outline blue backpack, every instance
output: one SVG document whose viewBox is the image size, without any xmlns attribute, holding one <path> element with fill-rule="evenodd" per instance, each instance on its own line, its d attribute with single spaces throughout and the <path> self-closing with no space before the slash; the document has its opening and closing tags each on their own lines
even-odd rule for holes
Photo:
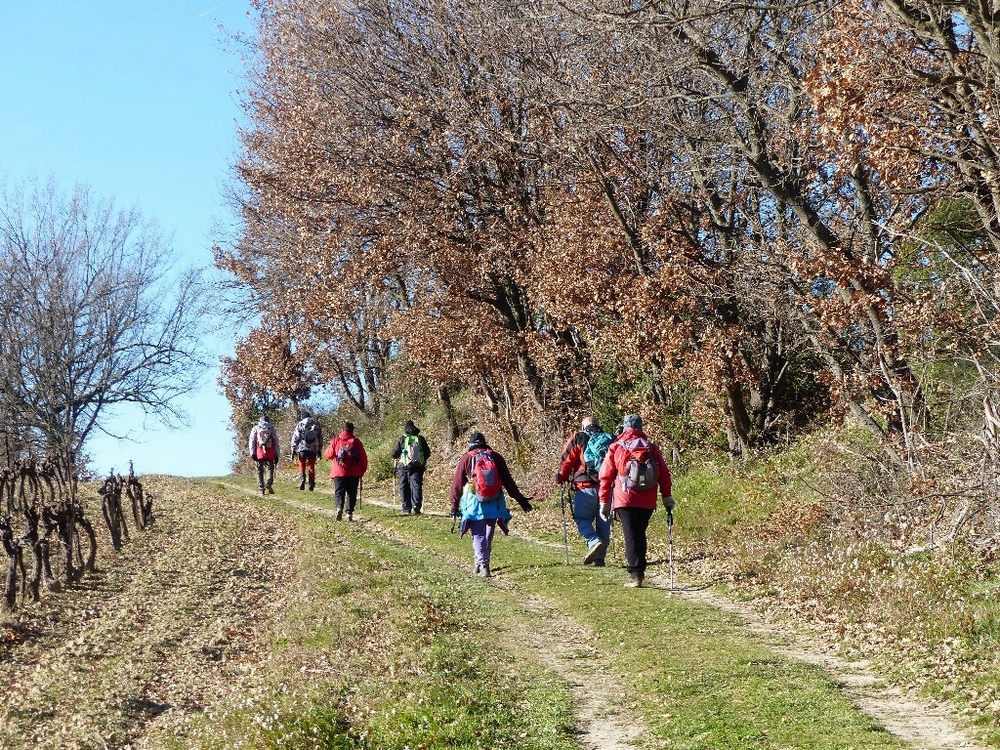
<svg viewBox="0 0 1000 750">
<path fill-rule="evenodd" d="M 583 452 L 583 458 L 585 462 L 585 470 L 590 477 L 596 482 L 599 476 L 600 468 L 603 462 L 609 447 L 613 441 L 613 436 L 605 432 L 597 432 L 592 434 L 588 433 L 589 437 Z"/>
</svg>

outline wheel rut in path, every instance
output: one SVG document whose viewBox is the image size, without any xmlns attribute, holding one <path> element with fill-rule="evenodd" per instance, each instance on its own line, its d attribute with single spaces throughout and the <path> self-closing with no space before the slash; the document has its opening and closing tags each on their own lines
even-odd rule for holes
<svg viewBox="0 0 1000 750">
<path fill-rule="evenodd" d="M 667 593 L 738 615 L 742 619 L 745 628 L 759 637 L 766 646 L 779 655 L 819 666 L 859 710 L 872 718 L 889 733 L 908 743 L 915 750 L 990 750 L 988 746 L 973 739 L 958 725 L 955 709 L 946 703 L 925 699 L 892 685 L 875 674 L 868 661 L 849 661 L 834 654 L 831 647 L 817 638 L 768 622 L 753 610 L 704 589 L 670 588 L 669 576 L 647 572 L 647 582 Z M 518 532 L 520 539 L 544 546 L 560 546 Z"/>
<path fill-rule="evenodd" d="M 624 691 L 620 688 L 611 672 L 602 662 L 603 658 L 595 646 L 597 635 L 578 622 L 561 614 L 551 602 L 540 597 L 520 595 L 519 603 L 545 625 L 523 635 L 527 644 L 542 664 L 557 674 L 569 684 L 575 695 L 579 741 L 585 750 L 622 750 L 634 748 L 634 742 L 642 736 L 644 731 L 637 717 L 623 715 L 619 704 Z"/>
<path fill-rule="evenodd" d="M 867 660 L 849 661 L 833 653 L 830 646 L 817 638 L 768 622 L 752 609 L 708 591 L 675 588 L 672 594 L 735 614 L 741 618 L 745 627 L 759 637 L 774 652 L 785 657 L 820 666 L 859 710 L 876 720 L 885 730 L 919 750 L 988 750 L 987 746 L 972 739 L 958 726 L 953 709 L 946 704 L 923 699 L 891 685 L 873 673 Z M 648 578 L 656 585 L 668 589 L 669 579 L 656 575 Z"/>
<path fill-rule="evenodd" d="M 544 598 L 521 593 L 518 599 L 519 605 L 531 614 L 536 626 L 519 633 L 520 642 L 544 667 L 552 671 L 567 683 L 574 696 L 577 732 L 576 737 L 582 750 L 634 750 L 636 741 L 644 735 L 645 729 L 637 716 L 624 712 L 620 705 L 620 697 L 624 692 L 596 647 L 597 635 L 580 623 L 560 613 L 555 604 Z M 335 510 L 316 506 L 310 502 L 274 496 L 268 497 L 300 509 L 335 518 Z M 404 536 L 369 519 L 363 519 L 363 523 L 399 543 L 413 546 Z M 518 591 L 516 585 L 500 576 L 491 579 L 491 584 L 508 591 Z M 457 567 L 468 568 L 467 561 L 423 550 Z M 365 503 L 391 509 L 397 506 L 382 501 L 365 499 Z M 232 489 L 257 494 L 237 485 L 226 485 Z"/>
<path fill-rule="evenodd" d="M 889 684 L 873 672 L 867 661 L 849 661 L 834 654 L 830 646 L 819 639 L 767 621 L 752 609 L 704 589 L 669 588 L 669 577 L 647 573 L 647 581 L 671 595 L 733 613 L 741 618 L 746 629 L 759 637 L 766 646 L 781 656 L 820 666 L 858 709 L 875 720 L 888 732 L 906 742 L 915 750 L 989 750 L 988 746 L 973 739 L 958 726 L 954 711 L 948 704 L 920 698 Z M 595 649 L 586 645 L 595 642 L 596 637 L 580 624 L 561 615 L 553 604 L 539 597 L 525 597 L 521 605 L 535 614 L 544 626 L 529 635 L 531 649 L 541 662 L 565 679 L 572 689 L 577 703 L 579 738 L 582 750 L 629 750 L 646 734 L 634 716 L 614 715 L 615 696 L 622 694 L 610 670 L 601 664 Z M 335 513 L 306 502 L 282 499 L 286 504 L 326 515 Z M 410 543 L 392 530 L 370 521 L 365 521 L 402 544 Z M 563 547 L 519 532 L 514 535 L 526 541 L 548 547 Z M 493 578 L 493 585 L 514 591 L 517 586 L 501 578 Z M 396 504 L 366 499 L 365 503 L 396 510 Z M 463 568 L 467 562 L 441 555 L 437 556 Z"/>
</svg>

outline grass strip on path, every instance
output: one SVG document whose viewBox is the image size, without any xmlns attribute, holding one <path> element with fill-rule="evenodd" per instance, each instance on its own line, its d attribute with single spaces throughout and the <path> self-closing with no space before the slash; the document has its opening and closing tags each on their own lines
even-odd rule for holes
<svg viewBox="0 0 1000 750">
<path fill-rule="evenodd" d="M 649 730 L 642 747 L 695 749 L 828 748 L 832 750 L 906 747 L 855 708 L 819 667 L 777 656 L 743 628 L 737 618 L 713 608 L 687 602 L 655 588 L 632 590 L 622 588 L 623 571 L 613 568 L 585 568 L 577 563 L 565 565 L 562 551 L 514 537 L 497 537 L 494 549 L 494 589 L 509 591 L 512 598 L 538 596 L 557 603 L 561 612 L 581 622 L 598 636 L 592 646 L 609 659 L 625 692 L 617 699 L 627 708 L 637 712 Z M 421 560 L 452 559 L 467 578 L 471 565 L 470 541 L 450 532 L 451 519 L 432 515 L 401 517 L 396 511 L 369 504 L 363 514 L 417 551 L 427 551 Z M 331 501 L 319 495 L 305 498 L 320 505 Z"/>
</svg>

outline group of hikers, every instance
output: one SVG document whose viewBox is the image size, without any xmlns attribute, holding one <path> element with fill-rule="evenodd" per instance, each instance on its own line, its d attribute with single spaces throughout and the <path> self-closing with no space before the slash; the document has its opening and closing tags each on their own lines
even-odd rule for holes
<svg viewBox="0 0 1000 750">
<path fill-rule="evenodd" d="M 572 492 L 570 505 L 574 522 L 588 549 L 583 559 L 585 565 L 604 566 L 610 539 L 613 513 L 620 521 L 629 576 L 626 587 L 642 587 L 647 567 L 647 529 L 659 498 L 671 521 L 674 502 L 671 493 L 671 474 L 658 446 L 644 434 L 639 414 L 625 415 L 620 432 L 614 436 L 604 431 L 593 416 L 583 418 L 580 429 L 567 440 L 555 478 L 561 497 L 565 486 Z M 497 526 L 506 535 L 511 515 L 505 496 L 513 498 L 525 513 L 534 510 L 530 499 L 518 487 L 503 456 L 489 446 L 482 432 L 473 432 L 456 468 L 450 491 L 451 513 L 457 522 L 461 518 L 460 534 L 471 533 L 474 575 L 489 577 L 493 537 Z M 348 421 L 321 453 L 331 464 L 337 520 L 353 520 L 362 480 L 369 464 L 363 443 L 354 434 L 354 424 Z M 410 419 L 391 453 L 396 465 L 401 512 L 405 515 L 421 515 L 423 503 L 423 479 L 430 453 L 427 441 Z M 315 490 L 315 463 L 324 444 L 321 425 L 303 408 L 291 436 L 291 457 L 298 462 L 299 490 Z M 260 493 L 273 494 L 274 471 L 280 454 L 277 431 L 265 415 L 250 432 L 248 450 L 256 465 Z"/>
<path fill-rule="evenodd" d="M 348 521 L 352 521 L 356 509 L 362 478 L 368 469 L 368 458 L 363 443 L 354 434 L 354 423 L 346 422 L 342 430 L 328 444 L 322 454 L 331 464 L 330 476 L 333 482 L 336 505 L 336 519 L 342 521 L 345 507 Z M 321 426 L 308 410 L 302 409 L 292 434 L 290 454 L 298 466 L 299 490 L 314 491 L 316 463 L 324 444 Z M 248 449 L 251 459 L 255 462 L 259 491 L 263 494 L 273 494 L 274 472 L 281 453 L 277 431 L 265 414 L 249 433 Z"/>
</svg>

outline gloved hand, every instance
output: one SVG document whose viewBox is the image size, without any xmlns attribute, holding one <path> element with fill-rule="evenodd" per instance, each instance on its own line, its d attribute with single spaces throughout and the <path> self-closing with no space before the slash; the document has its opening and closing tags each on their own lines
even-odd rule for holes
<svg viewBox="0 0 1000 750">
<path fill-rule="evenodd" d="M 460 510 L 458 505 L 453 505 L 451 508 L 451 515 L 454 517 L 458 517 L 461 515 Z"/>
<path fill-rule="evenodd" d="M 518 502 L 523 511 L 527 513 L 532 511 L 533 507 L 530 501 L 532 499 L 528 497 L 521 498 L 523 499 L 518 499 Z"/>
<path fill-rule="evenodd" d="M 672 496 L 661 497 L 662 504 L 665 510 L 669 513 L 673 511 L 675 504 Z"/>
<path fill-rule="evenodd" d="M 560 479 L 560 474 L 557 472 L 555 476 L 555 483 L 559 486 L 562 482 L 561 477 Z"/>
<path fill-rule="evenodd" d="M 599 511 L 601 519 L 606 522 L 610 520 L 612 504 L 609 502 L 601 503 Z"/>
</svg>

